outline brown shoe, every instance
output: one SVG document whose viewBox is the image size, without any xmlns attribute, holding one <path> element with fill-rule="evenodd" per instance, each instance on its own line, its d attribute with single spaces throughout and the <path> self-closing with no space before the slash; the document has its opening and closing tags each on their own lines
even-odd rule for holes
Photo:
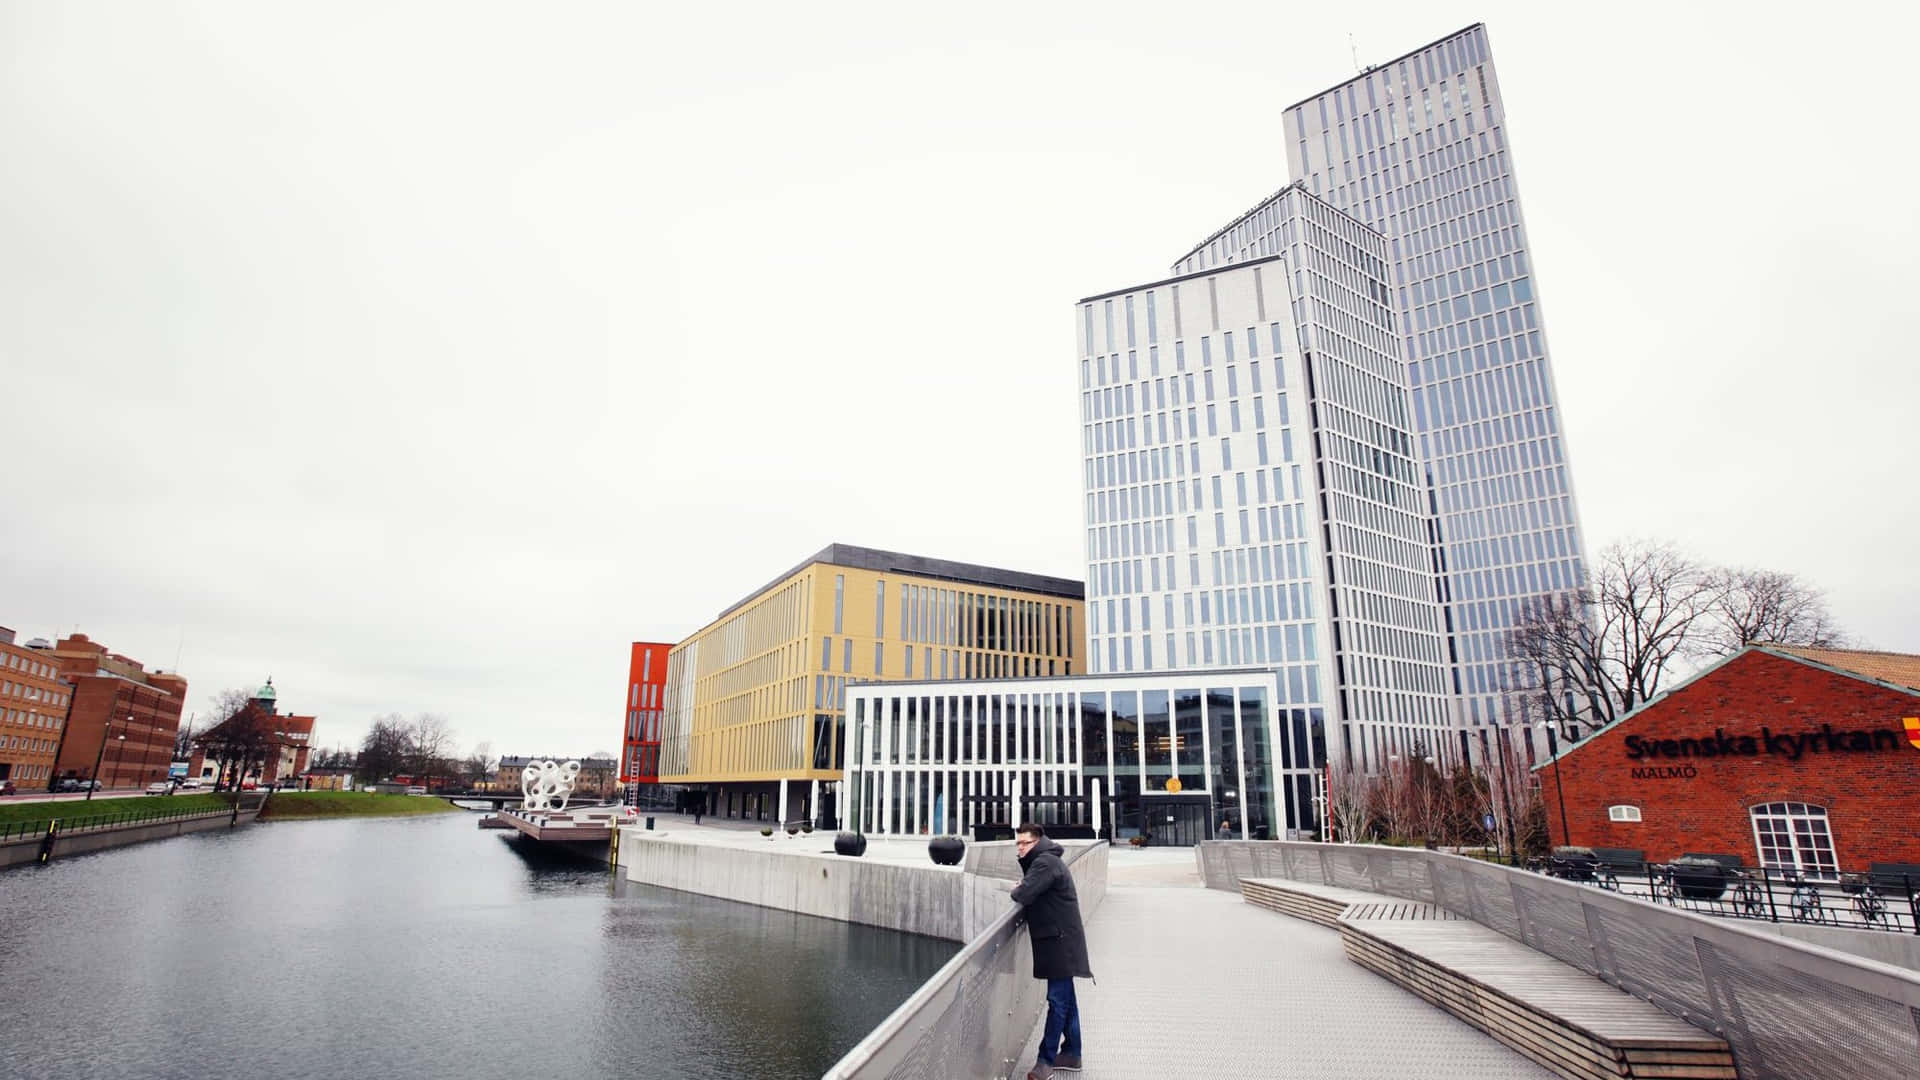
<svg viewBox="0 0 1920 1080">
<path fill-rule="evenodd" d="M 1026 1080 L 1049 1080 L 1054 1071 L 1054 1066 L 1037 1061 L 1033 1067 L 1026 1075 Z"/>
<path fill-rule="evenodd" d="M 1078 1055 L 1059 1054 L 1053 1064 L 1053 1069 L 1058 1072 L 1076 1072 L 1081 1071 L 1082 1067 L 1081 1059 Z"/>
</svg>

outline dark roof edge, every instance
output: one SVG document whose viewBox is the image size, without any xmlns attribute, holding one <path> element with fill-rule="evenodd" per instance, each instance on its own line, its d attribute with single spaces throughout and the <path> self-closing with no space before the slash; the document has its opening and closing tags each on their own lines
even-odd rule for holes
<svg viewBox="0 0 1920 1080">
<path fill-rule="evenodd" d="M 1288 112 L 1382 69 L 1439 45 L 1476 30 L 1484 30 L 1485 22 L 1476 22 L 1378 64 L 1369 65 L 1367 69 L 1347 79 L 1331 85 L 1284 108 L 1283 113 Z"/>
<path fill-rule="evenodd" d="M 1156 288 L 1233 270 L 1275 262 L 1283 261 L 1283 256 L 1273 255 L 1219 266 L 1196 272 L 1144 283 L 1082 298 L 1074 302 L 1080 305 L 1150 288 Z"/>
<path fill-rule="evenodd" d="M 756 599 L 776 585 L 816 563 L 893 573 L 1084 601 L 1084 582 L 984 566 L 835 543 L 827 546 L 751 592 L 718 614 L 708 627 Z"/>
<path fill-rule="evenodd" d="M 1303 180 L 1292 180 L 1216 230 L 1175 260 L 1175 265 L 1191 257 L 1236 226 L 1247 220 L 1261 209 L 1277 201 L 1291 189 L 1298 188 L 1304 193 L 1308 193 Z"/>
<path fill-rule="evenodd" d="M 1017 676 L 990 678 L 914 679 L 857 679 L 848 681 L 847 689 L 898 688 L 905 690 L 923 686 L 996 685 L 1086 680 L 1153 681 L 1167 678 L 1232 676 L 1237 675 L 1278 675 L 1275 667 L 1241 666 L 1225 668 L 1161 669 L 1137 672 L 1086 672 L 1064 675 L 1034 676 Z"/>
</svg>

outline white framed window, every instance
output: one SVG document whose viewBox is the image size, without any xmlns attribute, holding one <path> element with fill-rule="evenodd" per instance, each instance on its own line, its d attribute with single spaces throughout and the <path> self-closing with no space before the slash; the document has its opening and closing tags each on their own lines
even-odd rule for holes
<svg viewBox="0 0 1920 1080">
<path fill-rule="evenodd" d="M 1753 806 L 1751 813 L 1758 852 L 1763 866 L 1773 869 L 1793 870 L 1809 876 L 1831 878 L 1837 876 L 1837 865 L 1826 808 L 1798 802 L 1779 802 Z"/>
<path fill-rule="evenodd" d="M 1639 822 L 1643 820 L 1640 807 L 1632 805 L 1613 805 L 1608 807 L 1609 820 L 1613 822 Z"/>
</svg>

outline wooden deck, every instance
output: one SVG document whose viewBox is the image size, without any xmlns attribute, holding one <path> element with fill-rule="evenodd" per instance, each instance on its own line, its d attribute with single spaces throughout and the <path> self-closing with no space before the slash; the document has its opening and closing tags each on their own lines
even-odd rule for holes
<svg viewBox="0 0 1920 1080">
<path fill-rule="evenodd" d="M 1346 889 L 1280 879 L 1242 879 L 1241 892 L 1247 903 L 1340 930 L 1347 958 L 1414 993 L 1568 1080 L 1615 1080 L 1628 1077 L 1668 1080 L 1733 1080 L 1737 1075 L 1727 1042 L 1526 945 L 1435 905 Z"/>
<path fill-rule="evenodd" d="M 1296 882 L 1283 879 L 1242 879 L 1241 890 L 1245 902 L 1328 927 L 1336 927 L 1341 916 L 1350 906 L 1383 900 L 1379 895 L 1335 887 Z"/>
<path fill-rule="evenodd" d="M 1700 1080 L 1732 1080 L 1737 1077 L 1728 1043 L 1604 982 L 1484 926 L 1464 920 L 1403 920 L 1346 918 L 1339 924 L 1348 957 L 1482 1030 L 1562 1076 L 1570 1078 L 1696 1078 Z"/>
<path fill-rule="evenodd" d="M 502 822 L 529 838 L 546 843 L 562 843 L 572 845 L 598 845 L 604 848 L 610 845 L 615 829 L 613 818 L 604 816 L 590 817 L 565 813 L 538 813 L 528 814 L 518 811 L 502 810 L 495 816 Z"/>
</svg>

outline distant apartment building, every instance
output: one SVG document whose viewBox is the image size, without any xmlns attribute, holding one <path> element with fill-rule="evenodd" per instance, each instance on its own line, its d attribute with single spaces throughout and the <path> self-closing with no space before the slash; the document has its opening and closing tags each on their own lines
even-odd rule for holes
<svg viewBox="0 0 1920 1080">
<path fill-rule="evenodd" d="M 620 764 L 615 758 L 600 756 L 580 758 L 567 756 L 529 756 L 507 755 L 500 758 L 495 767 L 495 777 L 490 786 L 495 792 L 523 791 L 524 771 L 528 766 L 550 761 L 561 763 L 578 760 L 580 768 L 576 775 L 573 796 L 575 800 L 604 800 L 613 797 Z"/>
<path fill-rule="evenodd" d="M 1584 544 L 1568 466 L 1558 399 L 1499 85 L 1484 25 L 1475 24 L 1290 106 L 1281 123 L 1293 179 L 1386 238 L 1392 332 L 1409 367 L 1418 457 L 1436 521 L 1438 578 L 1445 607 L 1456 707 L 1462 724 L 1504 723 L 1512 718 L 1508 691 L 1524 683 L 1509 661 L 1506 636 L 1525 607 L 1585 583 Z M 1175 273 L 1193 273 L 1275 253 L 1277 224 L 1263 206 L 1230 222 L 1175 263 Z"/>
<path fill-rule="evenodd" d="M 104 788 L 138 788 L 168 777 L 188 684 L 179 674 L 146 670 L 140 662 L 113 652 L 79 632 L 59 640 L 40 654 L 57 665 L 62 679 L 72 686 L 72 701 L 65 733 L 57 751 L 56 778 L 98 779 Z"/>
<path fill-rule="evenodd" d="M 668 656 L 658 780 L 693 787 L 710 813 L 774 820 L 805 818 L 833 821 L 845 754 L 844 709 L 849 683 L 878 680 L 1007 678 L 1069 675 L 1083 671 L 1083 587 L 1076 581 L 958 562 L 838 544 L 820 550 L 727 608 L 717 618 L 673 647 Z"/>
<path fill-rule="evenodd" d="M 1381 235 L 1294 183 L 1249 213 L 1267 235 L 1260 255 L 1080 301 L 1077 321 L 1087 536 L 1089 657 L 1093 674 L 1273 667 L 1278 673 L 1276 709 L 1297 710 L 1341 761 L 1374 770 L 1401 752 L 1449 753 L 1453 740 L 1443 617 L 1432 572 L 1428 500 L 1416 448 L 1410 393 L 1388 302 L 1388 251 Z"/>
<path fill-rule="evenodd" d="M 0 626 L 0 782 L 12 782 L 17 790 L 44 790 L 55 777 L 58 749 L 65 727 L 71 687 L 60 678 L 59 664 L 48 656 L 49 643 L 39 639 L 17 645 L 14 631 Z"/>
</svg>

